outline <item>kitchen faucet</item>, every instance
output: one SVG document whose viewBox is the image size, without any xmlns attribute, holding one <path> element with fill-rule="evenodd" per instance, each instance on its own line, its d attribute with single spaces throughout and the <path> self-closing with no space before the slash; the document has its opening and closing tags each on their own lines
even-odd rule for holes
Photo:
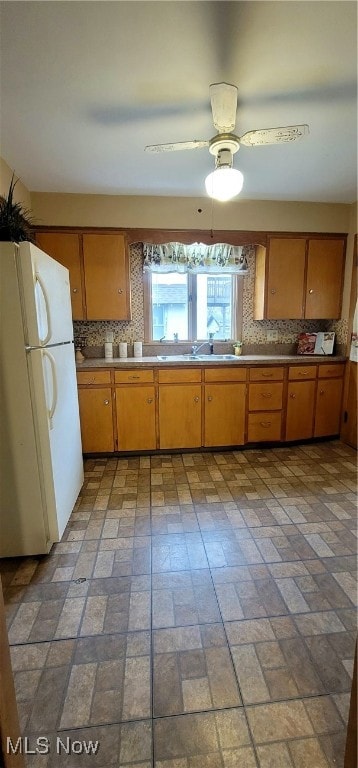
<svg viewBox="0 0 358 768">
<path fill-rule="evenodd" d="M 199 345 L 193 345 L 191 349 L 193 355 L 195 356 L 201 348 L 207 344 L 209 344 L 210 352 L 210 354 L 213 354 L 213 344 L 212 340 L 208 341 L 205 341 Z"/>
</svg>

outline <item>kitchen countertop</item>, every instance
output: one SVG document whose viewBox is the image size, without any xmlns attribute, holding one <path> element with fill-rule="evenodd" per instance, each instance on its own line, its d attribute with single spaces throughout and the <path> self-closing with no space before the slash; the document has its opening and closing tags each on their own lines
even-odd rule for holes
<svg viewBox="0 0 358 768">
<path fill-rule="evenodd" d="M 235 357 L 235 359 L 218 359 L 214 360 L 206 359 L 189 360 L 185 359 L 179 361 L 176 359 L 171 360 L 169 354 L 165 360 L 158 360 L 157 356 L 136 358 L 114 358 L 110 360 L 103 358 L 86 358 L 82 363 L 76 363 L 77 371 L 92 369 L 108 368 L 157 367 L 207 366 L 258 365 L 273 365 L 302 363 L 301 364 L 333 362 L 345 362 L 348 357 L 340 355 L 311 355 L 307 356 L 303 355 L 243 355 Z"/>
</svg>

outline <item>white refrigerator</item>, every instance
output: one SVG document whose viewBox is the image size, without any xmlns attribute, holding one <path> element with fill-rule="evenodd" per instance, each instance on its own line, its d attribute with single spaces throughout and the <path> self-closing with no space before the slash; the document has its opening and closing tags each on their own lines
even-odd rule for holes
<svg viewBox="0 0 358 768">
<path fill-rule="evenodd" d="M 0 243 L 0 343 L 1 347 L 0 390 L 0 558 L 48 553 L 53 543 L 60 541 L 83 483 L 83 467 L 68 270 L 32 244 L 26 242 L 18 245 L 13 243 Z"/>
</svg>

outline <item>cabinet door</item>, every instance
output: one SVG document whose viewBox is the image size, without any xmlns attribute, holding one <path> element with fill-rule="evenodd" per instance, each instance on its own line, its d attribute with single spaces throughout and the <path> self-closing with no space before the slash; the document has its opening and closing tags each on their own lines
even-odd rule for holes
<svg viewBox="0 0 358 768">
<path fill-rule="evenodd" d="M 201 443 L 201 384 L 177 384 L 169 385 L 161 384 L 159 388 L 159 448 L 184 448 L 199 447 Z"/>
<path fill-rule="evenodd" d="M 288 387 L 287 413 L 286 416 L 286 434 L 285 439 L 289 441 L 309 438 L 313 436 L 313 427 L 316 380 L 308 380 L 310 381 L 289 382 Z"/>
<path fill-rule="evenodd" d="M 85 282 L 87 314 L 87 320 L 117 320 L 130 319 L 129 265 L 125 239 L 124 235 L 116 234 L 83 234 L 83 247 Z"/>
<path fill-rule="evenodd" d="M 324 380 L 320 379 L 318 383 L 315 422 L 314 436 L 317 437 L 340 434 L 341 408 L 343 384 L 343 379 L 330 379 Z"/>
<path fill-rule="evenodd" d="M 154 385 L 140 385 L 138 386 L 130 385 L 116 388 L 116 401 L 118 444 L 118 451 L 150 450 L 156 448 L 155 402 L 155 392 Z"/>
<path fill-rule="evenodd" d="M 114 452 L 113 422 L 113 416 L 111 387 L 85 388 L 80 387 L 78 391 L 82 441 L 83 452 Z"/>
<path fill-rule="evenodd" d="M 36 234 L 36 242 L 41 249 L 68 269 L 69 273 L 71 293 L 72 315 L 74 320 L 81 320 L 85 318 L 84 307 L 84 295 L 82 283 L 80 252 L 80 242 L 79 235 L 74 233 L 41 232 Z"/>
<path fill-rule="evenodd" d="M 214 446 L 223 446 L 240 445 L 244 443 L 245 412 L 245 398 L 246 384 L 242 383 L 226 384 L 219 384 L 206 384 L 205 391 L 204 445 L 207 447 Z"/>
<path fill-rule="evenodd" d="M 304 282 L 305 264 L 305 254 L 306 242 L 304 238 L 299 239 L 289 238 L 272 238 L 269 242 L 267 284 L 266 319 L 298 319 L 303 317 Z"/>
<path fill-rule="evenodd" d="M 345 240 L 315 239 L 309 239 L 307 271 L 305 317 L 309 319 L 318 319 L 322 318 L 335 319 L 339 318 L 341 310 L 345 244 Z"/>
</svg>

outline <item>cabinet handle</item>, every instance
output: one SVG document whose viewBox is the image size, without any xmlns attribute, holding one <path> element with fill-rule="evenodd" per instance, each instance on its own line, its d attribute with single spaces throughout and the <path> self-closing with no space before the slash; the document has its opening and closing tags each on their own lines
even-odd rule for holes
<svg viewBox="0 0 358 768">
<path fill-rule="evenodd" d="M 309 291 L 309 294 L 313 294 L 314 292 L 313 288 L 312 290 L 311 288 Z"/>
<path fill-rule="evenodd" d="M 295 399 L 296 397 L 297 396 L 293 393 L 291 393 L 290 396 L 290 398 Z"/>
<path fill-rule="evenodd" d="M 325 394 L 325 391 L 324 390 L 320 390 L 319 393 L 321 396 Z"/>
<path fill-rule="evenodd" d="M 260 424 L 262 427 L 267 428 L 270 426 L 271 426 L 271 421 L 265 422 L 261 421 Z"/>
<path fill-rule="evenodd" d="M 210 403 L 213 399 L 213 397 L 212 396 L 208 396 L 208 400 Z"/>
<path fill-rule="evenodd" d="M 153 402 L 153 398 L 148 398 L 147 401 L 148 404 L 151 404 Z"/>
<path fill-rule="evenodd" d="M 129 378 L 131 380 L 136 380 L 140 379 L 140 376 L 138 375 L 130 375 Z"/>
<path fill-rule="evenodd" d="M 123 289 L 118 288 L 120 289 L 118 289 L 118 294 L 123 294 Z"/>
<path fill-rule="evenodd" d="M 264 377 L 272 377 L 273 373 L 272 375 L 272 372 L 263 372 L 262 375 Z"/>
<path fill-rule="evenodd" d="M 73 288 L 72 291 L 73 293 L 77 293 L 78 291 L 78 289 L 77 288 Z"/>
<path fill-rule="evenodd" d="M 268 392 L 270 393 L 261 392 L 263 393 L 260 393 L 262 397 L 267 399 L 272 397 L 272 393 Z"/>
<path fill-rule="evenodd" d="M 194 397 L 194 402 L 197 402 L 195 403 L 199 402 L 199 397 L 197 396 Z"/>
<path fill-rule="evenodd" d="M 104 401 L 104 405 L 107 405 L 105 406 L 109 405 L 109 400 L 107 399 L 105 400 Z"/>
<path fill-rule="evenodd" d="M 271 291 L 271 295 L 272 293 L 273 295 L 277 292 L 276 291 L 275 289 L 271 289 L 270 293 Z"/>
<path fill-rule="evenodd" d="M 299 371 L 299 376 L 307 376 L 308 374 L 308 372 L 303 371 Z"/>
</svg>

